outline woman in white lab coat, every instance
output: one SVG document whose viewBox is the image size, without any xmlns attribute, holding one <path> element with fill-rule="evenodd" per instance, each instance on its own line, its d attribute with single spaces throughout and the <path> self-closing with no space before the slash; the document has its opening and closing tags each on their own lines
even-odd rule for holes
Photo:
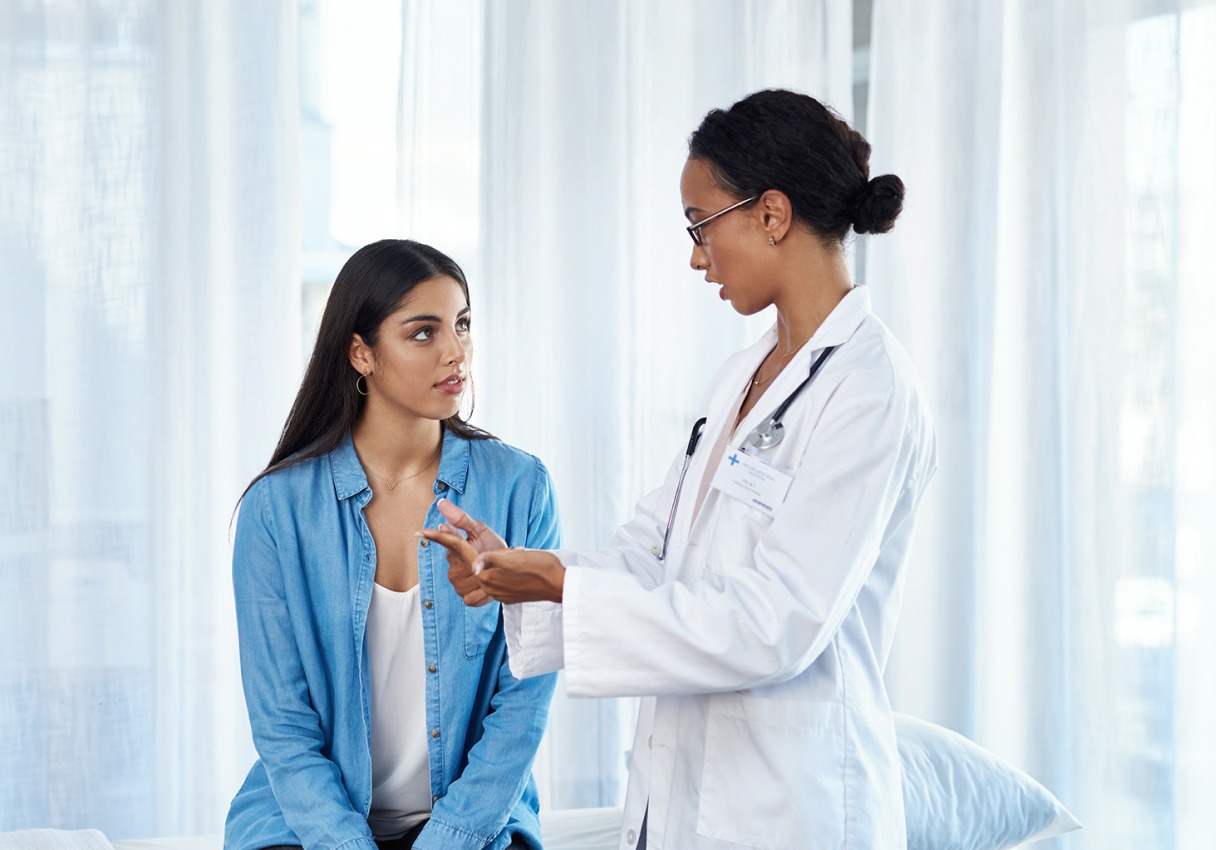
<svg viewBox="0 0 1216 850">
<path fill-rule="evenodd" d="M 663 486 L 640 501 L 635 516 L 603 551 L 504 550 L 493 531 L 445 503 L 440 506 L 451 525 L 420 533 L 449 547 L 450 577 L 470 605 L 492 598 L 511 604 L 504 608 L 512 672 L 525 677 L 564 668 L 567 692 L 575 697 L 642 695 L 622 832 L 621 848 L 720 850 L 727 848 L 901 850 L 906 846 L 899 763 L 891 710 L 882 679 L 896 622 L 917 508 L 937 461 L 929 411 L 906 354 L 871 310 L 868 291 L 851 283 L 842 246 L 848 233 L 887 232 L 901 209 L 904 184 L 892 175 L 868 178 L 869 143 L 815 98 L 780 90 L 754 93 L 725 111 L 712 110 L 693 134 L 679 189 L 694 244 L 690 261 L 739 313 L 749 315 L 775 304 L 777 323 L 757 343 L 726 360 L 704 400 L 704 431 L 695 451 L 679 453 Z"/>
</svg>

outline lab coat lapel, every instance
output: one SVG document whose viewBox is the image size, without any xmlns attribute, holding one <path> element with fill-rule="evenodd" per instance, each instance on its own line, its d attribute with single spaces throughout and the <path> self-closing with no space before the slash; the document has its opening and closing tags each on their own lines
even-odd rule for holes
<svg viewBox="0 0 1216 850">
<path fill-rule="evenodd" d="M 828 346 L 839 346 L 847 342 L 870 311 L 870 294 L 864 286 L 855 286 L 837 305 L 812 336 L 760 398 L 740 423 L 739 434 L 746 435 L 772 413 L 808 374 L 811 364 Z M 770 332 L 772 339 L 752 367 L 753 371 L 776 342 L 775 326 Z M 830 357 L 824 368 L 830 367 Z"/>
<path fill-rule="evenodd" d="M 710 392 L 705 412 L 707 421 L 685 479 L 672 529 L 672 536 L 665 573 L 668 580 L 672 579 L 682 559 L 684 549 L 689 539 L 697 497 L 710 457 L 723 429 L 733 428 L 732 413 L 739 395 L 764 358 L 776 343 L 775 325 L 752 346 L 737 353 L 721 370 Z M 712 494 L 707 496 L 707 506 Z M 702 514 L 707 513 L 703 505 Z"/>
</svg>

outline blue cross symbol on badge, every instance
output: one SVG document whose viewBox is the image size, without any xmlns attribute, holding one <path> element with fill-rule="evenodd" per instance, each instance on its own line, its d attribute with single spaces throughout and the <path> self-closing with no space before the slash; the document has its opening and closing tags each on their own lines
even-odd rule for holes
<svg viewBox="0 0 1216 850">
<path fill-rule="evenodd" d="M 733 466 L 739 463 L 739 458 L 738 460 L 737 454 L 732 454 L 728 459 L 732 467 Z"/>
</svg>

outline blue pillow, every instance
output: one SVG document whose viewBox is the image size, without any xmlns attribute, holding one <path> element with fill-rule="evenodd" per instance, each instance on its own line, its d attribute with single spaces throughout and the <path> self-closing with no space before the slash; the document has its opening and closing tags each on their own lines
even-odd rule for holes
<svg viewBox="0 0 1216 850">
<path fill-rule="evenodd" d="M 1082 827 L 1075 817 L 1048 791 L 1034 779 L 963 736 L 935 724 L 896 713 L 895 726 L 903 773 L 903 788 L 908 850 L 1003 850 L 1030 841 L 1060 835 Z"/>
</svg>

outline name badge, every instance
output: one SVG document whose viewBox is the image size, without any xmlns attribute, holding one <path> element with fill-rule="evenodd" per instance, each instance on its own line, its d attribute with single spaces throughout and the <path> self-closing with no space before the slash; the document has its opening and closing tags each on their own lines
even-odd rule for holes
<svg viewBox="0 0 1216 850">
<path fill-rule="evenodd" d="M 728 446 L 711 482 L 711 486 L 734 498 L 738 499 L 771 515 L 784 502 L 792 481 L 792 476 L 739 449 Z"/>
</svg>

